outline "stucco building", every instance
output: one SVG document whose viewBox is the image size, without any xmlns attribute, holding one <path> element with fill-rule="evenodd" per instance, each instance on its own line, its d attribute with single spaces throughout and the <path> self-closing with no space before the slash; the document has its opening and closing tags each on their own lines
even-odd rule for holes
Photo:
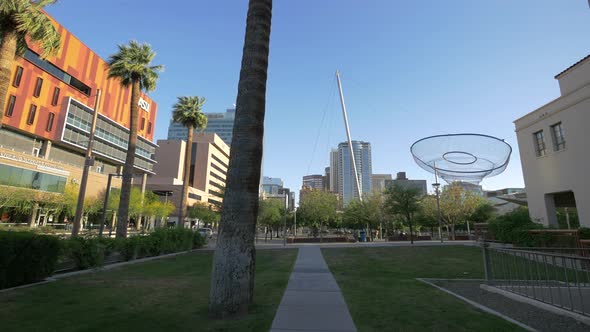
<svg viewBox="0 0 590 332">
<path fill-rule="evenodd" d="M 590 123 L 590 55 L 555 76 L 559 84 L 561 95 L 560 97 L 514 121 L 518 142 L 526 190 L 530 216 L 534 221 L 547 225 L 557 225 L 556 208 L 576 208 L 581 227 L 590 227 L 590 188 L 588 143 L 590 142 L 590 134 L 588 130 Z"/>
<path fill-rule="evenodd" d="M 197 201 L 206 203 L 213 207 L 221 206 L 229 160 L 230 148 L 219 136 L 213 133 L 198 133 L 194 134 L 191 161 L 188 199 L 187 203 L 190 207 Z M 184 174 L 184 162 L 187 143 L 183 140 L 158 140 L 158 146 L 155 153 L 155 158 L 158 162 L 154 168 L 155 174 L 148 177 L 147 190 L 170 193 L 166 198 L 178 207 L 180 203 Z M 170 221 L 177 221 L 178 215 L 178 209 L 170 215 Z"/>
</svg>

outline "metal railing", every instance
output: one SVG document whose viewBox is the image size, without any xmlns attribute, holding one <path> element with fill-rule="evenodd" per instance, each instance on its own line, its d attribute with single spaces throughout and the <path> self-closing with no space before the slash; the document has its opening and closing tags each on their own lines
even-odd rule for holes
<svg viewBox="0 0 590 332">
<path fill-rule="evenodd" d="M 486 283 L 491 286 L 539 301 L 586 316 L 590 316 L 590 248 L 520 248 L 492 247 L 484 242 L 483 248 L 484 264 Z"/>
</svg>

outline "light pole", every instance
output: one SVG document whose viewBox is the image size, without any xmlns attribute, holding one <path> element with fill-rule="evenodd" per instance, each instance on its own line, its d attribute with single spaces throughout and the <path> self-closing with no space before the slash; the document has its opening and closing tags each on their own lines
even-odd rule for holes
<svg viewBox="0 0 590 332">
<path fill-rule="evenodd" d="M 94 112 L 89 135 L 89 139 L 85 157 L 83 170 L 81 179 L 75 214 L 74 223 L 71 236 L 77 236 L 80 230 L 82 223 L 85 196 L 89 173 L 90 168 L 94 163 L 94 158 L 92 154 L 96 125 L 98 117 L 101 94 L 101 90 L 98 88 L 95 103 Z"/>
<path fill-rule="evenodd" d="M 108 204 L 109 197 L 111 186 L 112 177 L 118 177 L 122 176 L 122 174 L 114 173 L 110 173 L 109 175 L 108 173 L 108 178 L 104 201 L 103 206 L 103 210 L 101 222 L 99 230 L 99 237 L 102 237 L 103 232 L 105 223 L 106 223 L 106 215 Z"/>
<path fill-rule="evenodd" d="M 438 179 L 436 167 L 434 167 L 435 173 L 435 183 L 432 184 L 435 190 L 437 203 L 438 221 L 438 226 L 440 242 L 443 243 L 442 230 L 441 212 L 440 207 L 440 194 L 439 190 L 440 186 L 440 183 L 438 183 Z"/>
</svg>

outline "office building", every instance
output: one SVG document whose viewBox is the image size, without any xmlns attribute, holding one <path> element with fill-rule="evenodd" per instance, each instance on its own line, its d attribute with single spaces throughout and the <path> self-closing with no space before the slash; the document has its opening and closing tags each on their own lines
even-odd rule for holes
<svg viewBox="0 0 590 332">
<path fill-rule="evenodd" d="M 279 194 L 279 190 L 283 188 L 283 183 L 282 179 L 278 178 L 274 178 L 266 176 L 263 176 L 262 187 L 263 185 L 263 193 L 270 195 L 277 195 Z"/>
<path fill-rule="evenodd" d="M 588 151 L 590 116 L 590 56 L 587 56 L 555 76 L 560 88 L 560 96 L 554 100 L 514 121 L 522 166 L 530 216 L 535 221 L 548 226 L 558 226 L 556 208 L 576 208 L 581 227 L 590 227 L 590 179 L 588 175 L 589 155 Z"/>
<path fill-rule="evenodd" d="M 398 172 L 395 180 L 384 180 L 386 188 L 393 186 L 398 186 L 406 189 L 410 189 L 409 188 L 418 190 L 422 196 L 427 194 L 427 180 L 412 180 L 408 179 L 405 172 Z"/>
<path fill-rule="evenodd" d="M 213 207 L 220 207 L 222 203 L 229 160 L 230 149 L 220 137 L 213 133 L 195 133 L 193 139 L 191 158 L 189 188 L 187 205 L 191 206 L 197 201 L 206 203 Z M 177 208 L 180 204 L 184 174 L 184 164 L 186 145 L 185 140 L 158 140 L 158 146 L 155 153 L 155 158 L 158 162 L 153 170 L 157 173 L 148 177 L 147 184 L 147 190 L 161 192 L 172 192 L 167 199 L 173 202 Z M 170 221 L 177 221 L 178 215 L 178 209 L 171 214 Z"/>
<path fill-rule="evenodd" d="M 345 208 L 351 200 L 360 199 L 357 188 L 356 180 L 350 154 L 349 146 L 347 142 L 343 142 L 338 145 L 338 193 Z M 372 171 L 371 144 L 367 142 L 357 141 L 352 141 L 352 143 L 361 194 L 369 194 L 372 189 L 371 177 Z"/>
<path fill-rule="evenodd" d="M 95 196 L 105 190 L 108 173 L 117 173 L 117 168 L 124 164 L 127 150 L 130 116 L 130 87 L 122 87 L 117 79 L 108 79 L 107 63 L 69 31 L 52 19 L 61 35 L 61 49 L 57 55 L 43 59 L 38 55 L 42 52 L 37 45 L 30 43 L 22 57 L 17 57 L 12 68 L 5 109 L 0 111 L 4 113 L 3 127 L 0 131 L 0 185 L 27 188 L 46 192 L 63 193 L 67 184 L 80 183 L 95 107 L 99 103 L 93 152 L 95 159 L 89 173 L 86 197 Z M 153 141 L 158 105 L 142 92 L 139 103 L 138 141 L 135 162 L 135 171 L 139 174 L 153 174 L 155 161 L 153 157 L 156 147 Z M 113 179 L 113 187 L 120 187 L 120 179 Z"/>
<path fill-rule="evenodd" d="M 386 187 L 385 185 L 385 181 L 388 180 L 392 180 L 392 175 L 390 174 L 372 174 L 371 178 L 372 184 L 372 190 L 376 192 L 384 192 Z"/>
<path fill-rule="evenodd" d="M 319 174 L 315 174 L 313 175 L 309 175 L 303 176 L 303 182 L 302 187 L 307 187 L 314 190 L 318 190 L 323 191 L 325 186 L 324 184 L 324 180 L 325 180 L 324 176 Z"/>
<path fill-rule="evenodd" d="M 208 133 L 215 133 L 230 147 L 233 135 L 233 128 L 235 117 L 235 108 L 230 109 L 227 109 L 225 113 L 203 113 L 208 117 L 208 122 L 207 126 L 203 132 Z M 171 121 L 168 130 L 168 140 L 187 140 L 188 131 L 187 128 L 177 123 Z"/>
<path fill-rule="evenodd" d="M 330 153 L 330 172 L 329 187 L 329 191 L 333 193 L 338 193 L 339 189 L 339 185 L 338 182 L 339 178 L 339 174 L 338 172 L 339 168 L 338 149 L 332 149 Z"/>
</svg>

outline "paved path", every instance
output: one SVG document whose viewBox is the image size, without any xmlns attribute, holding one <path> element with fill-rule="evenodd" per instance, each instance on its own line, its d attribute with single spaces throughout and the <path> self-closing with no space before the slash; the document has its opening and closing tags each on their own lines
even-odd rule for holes
<svg viewBox="0 0 590 332">
<path fill-rule="evenodd" d="M 319 246 L 300 247 L 296 262 L 285 292 L 272 324 L 271 332 L 304 332 L 340 331 L 344 332 L 357 331 L 341 292 L 322 255 Z"/>
</svg>

